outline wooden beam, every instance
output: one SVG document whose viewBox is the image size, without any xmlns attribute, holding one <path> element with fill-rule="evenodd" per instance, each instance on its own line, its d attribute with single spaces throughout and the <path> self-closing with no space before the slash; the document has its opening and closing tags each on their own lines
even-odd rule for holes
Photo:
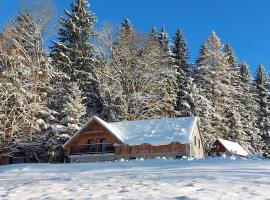
<svg viewBox="0 0 270 200">
<path fill-rule="evenodd" d="M 105 131 L 84 131 L 86 132 L 81 132 L 81 134 L 85 134 L 98 133 L 103 133 Z"/>
</svg>

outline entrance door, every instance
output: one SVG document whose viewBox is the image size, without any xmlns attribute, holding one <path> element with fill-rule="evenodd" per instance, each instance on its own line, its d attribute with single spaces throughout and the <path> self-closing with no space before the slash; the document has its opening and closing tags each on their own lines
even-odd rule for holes
<svg viewBox="0 0 270 200">
<path fill-rule="evenodd" d="M 104 153 L 106 152 L 108 143 L 106 139 L 102 139 L 100 140 L 101 148 L 101 152 Z"/>
</svg>

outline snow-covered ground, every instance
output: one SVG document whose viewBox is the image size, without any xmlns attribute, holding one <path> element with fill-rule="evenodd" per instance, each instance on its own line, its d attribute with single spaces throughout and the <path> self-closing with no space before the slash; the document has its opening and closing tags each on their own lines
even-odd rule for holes
<svg viewBox="0 0 270 200">
<path fill-rule="evenodd" d="M 241 199 L 270 199 L 270 160 L 225 160 L 217 159 L 213 160 L 207 159 L 205 160 L 162 160 L 140 161 L 98 163 L 68 164 L 24 164 L 5 166 L 0 166 L 0 199 L 12 199 L 16 200 L 20 199 L 184 199 L 228 199 L 232 200 Z"/>
</svg>

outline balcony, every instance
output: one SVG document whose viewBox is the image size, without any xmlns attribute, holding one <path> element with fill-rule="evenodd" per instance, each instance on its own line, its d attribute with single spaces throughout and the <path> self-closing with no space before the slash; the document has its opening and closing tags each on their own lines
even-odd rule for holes
<svg viewBox="0 0 270 200">
<path fill-rule="evenodd" d="M 71 155 L 88 154 L 101 154 L 114 153 L 115 151 L 115 146 L 114 148 L 113 144 L 103 143 L 96 143 L 94 144 L 86 144 L 74 145 L 70 145 L 70 149 L 69 154 Z"/>
</svg>

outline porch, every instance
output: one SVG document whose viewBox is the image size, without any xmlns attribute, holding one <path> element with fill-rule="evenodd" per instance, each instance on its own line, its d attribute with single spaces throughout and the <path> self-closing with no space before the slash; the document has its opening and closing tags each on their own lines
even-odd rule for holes
<svg viewBox="0 0 270 200">
<path fill-rule="evenodd" d="M 69 155 L 73 155 L 90 154 L 108 154 L 115 153 L 115 148 L 113 144 L 105 143 L 97 143 L 93 144 L 82 144 L 70 145 L 69 154 Z"/>
</svg>

